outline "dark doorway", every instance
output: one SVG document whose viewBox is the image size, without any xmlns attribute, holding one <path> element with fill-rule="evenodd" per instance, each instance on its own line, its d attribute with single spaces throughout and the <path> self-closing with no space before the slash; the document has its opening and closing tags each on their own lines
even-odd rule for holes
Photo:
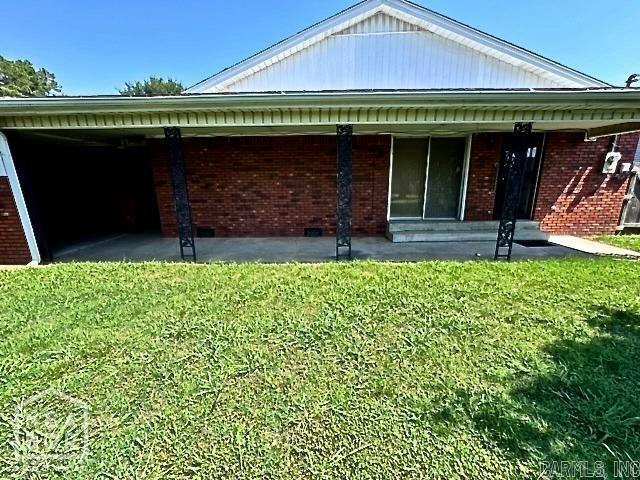
<svg viewBox="0 0 640 480">
<path fill-rule="evenodd" d="M 531 136 L 525 165 L 523 182 L 518 209 L 517 219 L 529 220 L 533 219 L 533 214 L 540 172 L 541 162 L 545 139 L 544 134 L 535 134 Z M 503 160 L 508 154 L 511 145 L 510 136 L 504 146 L 501 158 L 498 178 L 496 188 L 496 197 L 494 211 L 494 219 L 500 219 L 506 191 L 506 169 Z"/>
<path fill-rule="evenodd" d="M 56 254 L 70 248 L 127 233 L 159 232 L 159 218 L 148 150 L 143 139 L 130 140 L 107 138 L 97 140 L 69 138 L 48 133 L 15 135 L 11 141 L 19 176 L 43 260 L 55 260 Z"/>
</svg>

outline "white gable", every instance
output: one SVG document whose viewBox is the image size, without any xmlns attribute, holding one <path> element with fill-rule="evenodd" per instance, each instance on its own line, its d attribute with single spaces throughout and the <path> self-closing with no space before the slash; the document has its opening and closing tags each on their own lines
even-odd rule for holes
<svg viewBox="0 0 640 480">
<path fill-rule="evenodd" d="M 192 87 L 186 93 L 294 91 L 417 89 L 555 88 L 600 87 L 607 85 L 592 78 L 432 12 L 402 0 L 368 0 Z"/>
</svg>

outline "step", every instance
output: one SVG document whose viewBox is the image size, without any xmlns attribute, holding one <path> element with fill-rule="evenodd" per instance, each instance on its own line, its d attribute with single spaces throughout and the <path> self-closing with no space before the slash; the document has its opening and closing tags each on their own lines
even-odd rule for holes
<svg viewBox="0 0 640 480">
<path fill-rule="evenodd" d="M 399 221 L 390 221 L 388 227 L 388 232 L 417 231 L 431 232 L 480 231 L 490 232 L 498 230 L 499 221 L 474 221 L 470 222 L 458 221 Z M 523 220 L 516 223 L 516 231 L 533 230 L 540 230 L 540 224 L 536 221 Z"/>
<path fill-rule="evenodd" d="M 491 241 L 495 242 L 497 237 L 497 225 L 495 231 L 488 230 L 484 231 L 472 230 L 438 231 L 412 230 L 408 230 L 392 232 L 387 232 L 387 238 L 395 243 L 420 242 L 441 242 L 464 241 Z M 547 240 L 550 235 L 539 230 L 529 228 L 521 229 L 516 228 L 515 240 Z"/>
</svg>

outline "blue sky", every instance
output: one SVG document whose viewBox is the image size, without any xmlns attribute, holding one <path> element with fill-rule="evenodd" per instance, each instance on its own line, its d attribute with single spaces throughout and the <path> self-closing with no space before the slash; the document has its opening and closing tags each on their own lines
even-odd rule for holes
<svg viewBox="0 0 640 480">
<path fill-rule="evenodd" d="M 0 33 L 0 54 L 10 59 L 25 58 L 55 73 L 66 94 L 115 94 L 124 83 L 154 75 L 175 77 L 188 86 L 355 3 L 349 0 L 11 0 L 2 0 L 2 27 Z M 613 84 L 621 85 L 630 73 L 640 72 L 640 2 L 635 0 L 533 0 L 527 3 L 508 0 L 418 0 L 422 5 Z"/>
</svg>

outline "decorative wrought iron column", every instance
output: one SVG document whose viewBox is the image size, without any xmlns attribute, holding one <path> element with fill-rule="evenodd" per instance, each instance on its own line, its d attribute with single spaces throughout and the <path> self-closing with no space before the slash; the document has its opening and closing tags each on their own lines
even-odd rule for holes
<svg viewBox="0 0 640 480">
<path fill-rule="evenodd" d="M 191 206 L 189 198 L 185 163 L 182 148 L 181 132 L 179 128 L 175 127 L 169 127 L 164 129 L 166 143 L 167 143 L 176 214 L 177 225 L 177 229 L 179 237 L 181 258 L 184 260 L 190 260 L 196 263 L 196 253 L 192 221 Z"/>
<path fill-rule="evenodd" d="M 352 159 L 353 155 L 352 148 L 352 139 L 353 129 L 352 125 L 337 125 L 337 211 L 336 234 L 336 260 L 345 259 L 350 260 L 352 253 L 351 243 L 352 233 Z"/>
<path fill-rule="evenodd" d="M 527 156 L 529 138 L 532 132 L 532 123 L 515 123 L 511 147 L 507 149 L 503 159 L 506 176 L 505 192 L 497 237 L 494 259 L 505 259 L 510 262 L 519 204 L 524 174 L 524 169 Z"/>
</svg>

